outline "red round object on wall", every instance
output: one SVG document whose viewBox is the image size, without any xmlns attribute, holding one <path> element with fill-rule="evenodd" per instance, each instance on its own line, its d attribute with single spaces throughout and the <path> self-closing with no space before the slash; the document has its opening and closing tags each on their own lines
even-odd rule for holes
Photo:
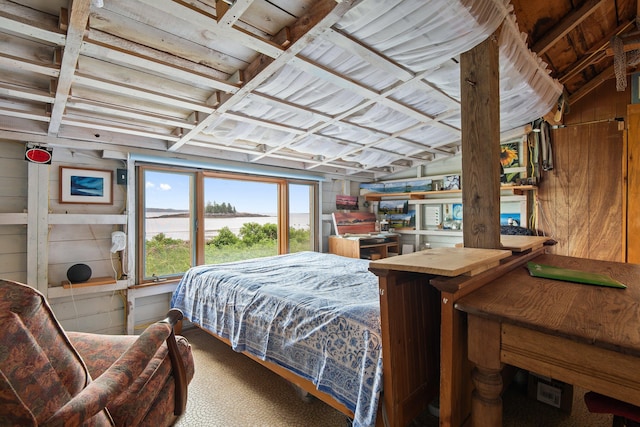
<svg viewBox="0 0 640 427">
<path fill-rule="evenodd" d="M 30 148 L 25 152 L 25 156 L 29 161 L 37 163 L 49 163 L 52 158 L 51 152 L 45 149 L 37 147 L 38 148 Z"/>
</svg>

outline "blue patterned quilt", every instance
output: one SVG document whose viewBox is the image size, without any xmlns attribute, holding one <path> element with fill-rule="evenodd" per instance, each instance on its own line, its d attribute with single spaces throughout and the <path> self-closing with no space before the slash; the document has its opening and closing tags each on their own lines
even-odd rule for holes
<svg viewBox="0 0 640 427">
<path fill-rule="evenodd" d="M 377 277 L 368 271 L 369 261 L 315 252 L 303 252 L 231 263 L 193 267 L 186 273 L 173 294 L 171 306 L 182 310 L 186 318 L 219 336 L 229 339 L 234 350 L 248 352 L 264 360 L 276 363 L 313 382 L 319 390 L 326 392 L 354 412 L 354 426 L 373 426 L 382 385 L 382 357 L 378 287 Z"/>
</svg>

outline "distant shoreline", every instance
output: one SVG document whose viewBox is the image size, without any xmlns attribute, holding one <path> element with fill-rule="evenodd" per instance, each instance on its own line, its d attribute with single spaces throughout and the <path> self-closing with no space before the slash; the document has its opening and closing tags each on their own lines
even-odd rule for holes
<svg viewBox="0 0 640 427">
<path fill-rule="evenodd" d="M 229 218 L 252 217 L 269 217 L 273 215 L 260 214 L 250 213 L 219 213 L 209 214 L 205 213 L 205 218 Z M 157 216 L 152 218 L 189 218 L 191 214 L 187 213 L 176 213 L 174 214 L 166 214 Z"/>
</svg>

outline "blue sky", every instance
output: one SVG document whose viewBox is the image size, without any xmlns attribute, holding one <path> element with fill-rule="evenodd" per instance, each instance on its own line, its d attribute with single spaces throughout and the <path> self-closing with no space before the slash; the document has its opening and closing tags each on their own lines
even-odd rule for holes
<svg viewBox="0 0 640 427">
<path fill-rule="evenodd" d="M 205 202 L 218 203 L 231 203 L 238 212 L 259 213 L 275 213 L 277 209 L 277 188 L 275 184 L 246 181 L 207 179 L 205 183 Z M 151 171 L 146 171 L 145 193 L 147 207 L 156 208 L 167 208 L 183 210 L 188 210 L 190 190 L 189 175 Z M 309 211 L 309 204 L 308 187 L 295 185 L 290 187 L 291 194 L 290 209 L 292 213 L 305 213 Z"/>
</svg>

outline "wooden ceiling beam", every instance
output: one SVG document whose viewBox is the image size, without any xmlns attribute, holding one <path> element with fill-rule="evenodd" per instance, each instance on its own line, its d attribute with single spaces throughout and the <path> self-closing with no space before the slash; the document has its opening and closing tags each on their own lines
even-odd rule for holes
<svg viewBox="0 0 640 427">
<path fill-rule="evenodd" d="M 162 60 L 135 52 L 129 49 L 125 49 L 94 40 L 86 40 L 81 51 L 83 55 L 109 62 L 122 65 L 129 68 L 147 70 L 152 70 L 171 80 L 177 80 L 186 83 L 194 84 L 198 86 L 207 87 L 232 93 L 238 90 L 239 85 L 210 76 L 214 73 L 205 74 L 201 71 L 194 71 L 189 62 L 185 61 L 181 64 L 169 63 Z"/>
<path fill-rule="evenodd" d="M 622 41 L 623 47 L 624 52 L 628 52 L 634 50 L 640 49 L 640 35 L 637 31 L 632 34 L 628 34 L 620 37 Z M 614 56 L 614 52 L 613 47 L 609 46 L 606 50 L 606 56 Z"/>
<path fill-rule="evenodd" d="M 51 115 L 48 132 L 51 136 L 57 134 L 61 126 L 67 100 L 70 93 L 82 44 L 87 26 L 90 10 L 90 0 L 73 0 L 71 4 L 71 9 L 69 17 L 68 28 L 66 40 L 60 68 L 60 74 L 57 80 L 55 98 Z"/>
<path fill-rule="evenodd" d="M 186 20 L 194 22 L 195 25 L 201 26 L 209 31 L 217 38 L 221 40 L 230 39 L 246 47 L 267 55 L 271 57 L 278 57 L 282 52 L 282 47 L 277 44 L 258 36 L 258 35 L 227 26 L 218 24 L 216 16 L 209 14 L 206 10 L 200 9 L 186 1 L 180 0 L 175 0 L 168 2 L 163 2 L 162 7 L 163 11 L 171 14 L 175 16 L 183 16 Z M 137 0 L 153 7 L 157 7 L 157 0 Z M 187 11 L 191 11 L 187 17 L 186 13 Z"/>
<path fill-rule="evenodd" d="M 59 24 L 52 16 L 18 4 L 8 0 L 0 0 L 0 27 L 5 31 L 23 36 L 27 39 L 34 39 L 59 46 L 64 45 L 66 37 L 64 33 L 59 28 Z"/>
<path fill-rule="evenodd" d="M 86 120 L 79 118 L 65 116 L 62 120 L 62 124 L 79 128 L 84 128 L 92 130 L 93 132 L 100 131 L 107 131 L 119 134 L 123 134 L 129 136 L 137 136 L 145 138 L 169 141 L 175 141 L 179 137 L 151 130 L 147 130 L 139 125 L 133 124 L 129 126 L 120 124 L 116 125 L 106 122 L 98 122 L 94 120 Z"/>
<path fill-rule="evenodd" d="M 26 72 L 31 72 L 56 78 L 59 76 L 60 71 L 57 66 L 50 64 L 38 62 L 0 52 L 0 65 L 4 67 L 17 69 Z"/>
<path fill-rule="evenodd" d="M 12 98 L 47 103 L 52 103 L 54 99 L 50 94 L 48 90 L 30 88 L 10 83 L 6 83 L 0 80 L 0 95 Z"/>
<path fill-rule="evenodd" d="M 594 46 L 578 61 L 570 66 L 558 79 L 563 85 L 591 65 L 598 63 L 603 60 L 606 56 L 605 50 L 609 47 L 611 38 L 624 33 L 634 26 L 634 22 L 630 21 L 627 21 L 620 25 L 613 31 L 608 34 L 598 43 Z"/>
<path fill-rule="evenodd" d="M 565 36 L 578 25 L 598 9 L 603 4 L 608 0 L 589 0 L 583 4 L 580 8 L 571 12 L 537 42 L 533 45 L 532 50 L 539 55 L 543 54 L 556 43 Z"/>
<path fill-rule="evenodd" d="M 98 78 L 80 73 L 77 73 L 73 81 L 77 85 L 132 97 L 148 101 L 190 110 L 197 111 L 207 114 L 211 114 L 214 110 L 212 106 L 188 98 L 175 96 L 163 92 L 148 90 L 133 86 Z"/>
<path fill-rule="evenodd" d="M 607 80 L 611 79 L 614 75 L 614 67 L 615 66 L 611 65 L 585 84 L 578 90 L 570 95 L 568 99 L 569 105 L 573 105 L 580 99 L 585 96 Z"/>
<path fill-rule="evenodd" d="M 235 0 L 232 6 L 229 6 L 224 0 L 216 0 L 216 17 L 219 24 L 231 27 L 237 22 L 242 15 L 252 4 L 254 0 Z"/>
<path fill-rule="evenodd" d="M 102 114 L 113 117 L 117 117 L 124 120 L 150 123 L 165 126 L 171 126 L 185 128 L 189 129 L 195 126 L 192 121 L 182 119 L 143 111 L 128 107 L 123 107 L 110 105 L 103 103 L 85 99 L 71 97 L 67 104 L 68 110 L 72 110 Z"/>
</svg>

